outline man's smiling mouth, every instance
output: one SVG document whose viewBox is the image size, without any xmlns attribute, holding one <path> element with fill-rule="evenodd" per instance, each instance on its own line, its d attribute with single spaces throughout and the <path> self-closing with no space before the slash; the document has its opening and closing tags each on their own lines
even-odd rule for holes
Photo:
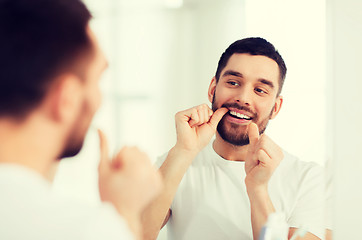
<svg viewBox="0 0 362 240">
<path fill-rule="evenodd" d="M 244 114 L 236 112 L 237 111 L 229 111 L 229 114 L 233 117 L 240 119 L 249 120 L 253 119 L 252 118 Z"/>
</svg>

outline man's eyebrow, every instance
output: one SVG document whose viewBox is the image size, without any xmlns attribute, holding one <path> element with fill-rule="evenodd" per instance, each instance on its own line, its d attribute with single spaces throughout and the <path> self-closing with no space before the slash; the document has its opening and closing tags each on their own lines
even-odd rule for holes
<svg viewBox="0 0 362 240">
<path fill-rule="evenodd" d="M 228 70 L 223 73 L 222 77 L 229 76 L 234 76 L 238 77 L 243 78 L 243 74 L 239 72 L 232 70 Z M 263 84 L 267 85 L 271 88 L 273 89 L 275 87 L 272 81 L 262 78 L 258 79 L 259 82 Z"/>
<path fill-rule="evenodd" d="M 242 78 L 244 76 L 239 72 L 231 70 L 228 70 L 224 72 L 222 76 L 224 77 L 227 76 L 234 76 Z"/>
<path fill-rule="evenodd" d="M 272 81 L 265 79 L 259 79 L 259 83 L 260 82 L 263 84 L 267 85 L 272 88 L 274 88 L 274 85 Z"/>
</svg>

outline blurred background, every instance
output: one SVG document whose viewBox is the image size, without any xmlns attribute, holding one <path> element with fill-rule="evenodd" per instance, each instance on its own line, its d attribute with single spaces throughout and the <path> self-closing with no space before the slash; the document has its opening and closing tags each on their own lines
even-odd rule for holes
<svg viewBox="0 0 362 240">
<path fill-rule="evenodd" d="M 356 95 L 361 85 L 349 84 L 349 92 L 354 91 L 355 95 L 347 93 L 341 95 L 335 94 L 335 89 L 345 88 L 344 69 L 335 70 L 334 66 L 348 63 L 347 59 L 352 57 L 357 60 L 358 52 L 347 51 L 351 56 L 339 57 L 346 52 L 337 50 L 350 46 L 343 33 L 351 23 L 358 29 L 349 32 L 356 46 L 361 37 L 357 34 L 359 25 L 355 20 L 361 21 L 357 9 L 362 10 L 361 2 L 352 0 L 307 0 L 301 1 L 291 0 L 102 0 L 84 0 L 94 16 L 91 24 L 107 57 L 110 64 L 101 81 L 101 86 L 103 93 L 103 104 L 95 117 L 81 153 L 74 159 L 66 159 L 61 162 L 55 181 L 54 191 L 75 196 L 94 205 L 99 202 L 97 186 L 97 166 L 99 159 L 99 145 L 96 129 L 100 128 L 106 133 L 113 153 L 125 145 L 137 145 L 150 156 L 152 163 L 160 155 L 169 150 L 175 142 L 174 116 L 176 112 L 203 103 L 209 103 L 207 99 L 207 90 L 210 82 L 215 73 L 219 58 L 224 50 L 234 41 L 242 38 L 257 36 L 266 38 L 278 49 L 289 68 L 282 93 L 284 101 L 281 111 L 276 119 L 270 122 L 266 133 L 285 150 L 305 161 L 313 161 L 332 169 L 338 168 L 335 158 L 344 158 L 343 152 L 349 145 L 342 146 L 339 152 L 334 147 L 339 144 L 340 129 L 338 123 L 348 119 L 352 121 L 350 128 L 357 125 L 352 116 L 348 117 L 345 106 L 336 104 Z M 361 113 L 356 103 L 348 101 L 349 106 L 356 108 L 355 113 Z M 164 240 L 164 231 L 159 238 Z M 354 72 L 358 71 L 357 61 Z M 356 200 L 362 200 L 359 194 Z M 349 80 L 354 80 L 355 74 Z"/>
</svg>

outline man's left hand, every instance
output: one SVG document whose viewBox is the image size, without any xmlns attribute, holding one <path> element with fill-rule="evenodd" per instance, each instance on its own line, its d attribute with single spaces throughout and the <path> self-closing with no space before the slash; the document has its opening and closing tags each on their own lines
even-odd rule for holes
<svg viewBox="0 0 362 240">
<path fill-rule="evenodd" d="M 280 163 L 284 156 L 282 149 L 267 136 L 265 134 L 259 135 L 259 128 L 255 123 L 251 123 L 248 127 L 248 132 L 250 144 L 249 143 L 247 157 L 245 163 L 246 178 L 245 180 L 247 187 L 257 188 L 260 187 L 267 187 L 269 181 L 273 173 Z"/>
</svg>

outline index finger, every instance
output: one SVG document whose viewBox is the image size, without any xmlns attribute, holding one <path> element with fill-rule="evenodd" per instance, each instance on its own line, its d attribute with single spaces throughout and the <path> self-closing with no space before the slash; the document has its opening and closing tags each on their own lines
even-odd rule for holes
<svg viewBox="0 0 362 240">
<path fill-rule="evenodd" d="M 105 134 L 99 129 L 98 128 L 98 132 L 100 144 L 100 155 L 99 170 L 104 169 L 105 165 L 106 167 L 108 163 L 108 143 Z"/>
<path fill-rule="evenodd" d="M 222 118 L 228 111 L 228 109 L 223 107 L 221 108 L 220 108 L 215 111 L 211 117 L 211 119 L 209 121 L 209 125 L 213 127 L 216 130 L 218 124 Z"/>
</svg>

